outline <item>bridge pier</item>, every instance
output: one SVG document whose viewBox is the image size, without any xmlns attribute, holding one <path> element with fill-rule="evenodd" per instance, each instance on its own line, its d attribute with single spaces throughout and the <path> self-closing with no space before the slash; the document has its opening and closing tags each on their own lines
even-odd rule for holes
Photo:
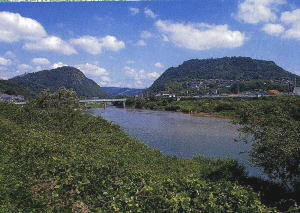
<svg viewBox="0 0 300 213">
<path fill-rule="evenodd" d="M 123 101 L 123 107 L 125 110 L 126 105 L 125 101 Z"/>
</svg>

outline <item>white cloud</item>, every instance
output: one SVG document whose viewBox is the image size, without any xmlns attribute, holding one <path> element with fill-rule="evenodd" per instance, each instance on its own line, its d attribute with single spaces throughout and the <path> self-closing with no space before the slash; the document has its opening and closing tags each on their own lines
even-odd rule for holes
<svg viewBox="0 0 300 213">
<path fill-rule="evenodd" d="M 284 38 L 295 39 L 300 40 L 300 9 L 296 9 L 292 11 L 287 11 L 282 13 L 281 16 L 281 21 L 285 24 L 290 27 L 284 34 L 283 36 Z"/>
<path fill-rule="evenodd" d="M 108 85 L 111 81 L 110 76 L 109 78 L 109 73 L 106 69 L 99 66 L 95 64 L 85 63 L 86 64 L 81 64 L 74 66 L 83 72 L 86 76 L 91 78 L 97 82 L 100 86 L 104 86 Z"/>
<path fill-rule="evenodd" d="M 273 35 L 278 35 L 282 34 L 285 30 L 285 29 L 282 25 L 278 24 L 267 24 L 261 29 L 268 34 Z"/>
<path fill-rule="evenodd" d="M 145 41 L 144 40 L 141 40 L 137 41 L 136 45 L 139 46 L 146 46 L 147 45 Z"/>
<path fill-rule="evenodd" d="M 148 31 L 142 31 L 140 36 L 141 36 L 142 39 L 147 39 L 153 37 L 152 33 L 151 33 Z"/>
<path fill-rule="evenodd" d="M 181 23 L 175 23 L 168 21 L 158 20 L 155 24 L 156 26 L 163 35 L 164 40 L 174 43 L 177 46 L 189 49 L 198 50 L 206 50 L 216 48 L 234 48 L 242 46 L 244 43 L 246 38 L 243 32 L 237 31 L 233 31 L 229 29 L 228 25 L 211 25 L 203 23 L 187 23 L 189 24 Z"/>
<path fill-rule="evenodd" d="M 156 72 L 154 72 L 146 73 L 144 69 L 137 70 L 131 67 L 127 66 L 126 65 L 123 69 L 126 75 L 133 80 L 134 80 L 134 87 L 139 87 L 137 88 L 145 87 L 149 86 L 153 81 L 154 80 L 160 76 L 160 74 Z"/>
<path fill-rule="evenodd" d="M 6 51 L 4 55 L 6 57 L 11 59 L 15 59 L 16 57 L 16 55 L 11 51 Z"/>
<path fill-rule="evenodd" d="M 10 59 L 5 59 L 7 58 L 0 57 L 0 65 L 5 66 L 11 65 L 12 63 Z"/>
<path fill-rule="evenodd" d="M 18 64 L 18 69 L 24 71 L 28 71 L 33 69 L 32 66 L 25 64 L 20 64 L 19 66 Z"/>
<path fill-rule="evenodd" d="M 62 63 L 64 62 L 56 62 L 58 63 L 54 63 L 51 67 L 53 69 L 59 68 L 60 67 L 67 66 L 69 65 Z"/>
<path fill-rule="evenodd" d="M 46 31 L 40 23 L 33 19 L 24 17 L 17 13 L 5 12 L 0 12 L 0 41 L 5 42 L 14 42 L 18 41 L 22 39 L 27 40 L 35 40 L 43 37 L 47 35 Z"/>
<path fill-rule="evenodd" d="M 50 64 L 50 61 L 46 58 L 34 58 L 32 59 L 32 63 L 33 63 L 37 65 L 46 65 Z"/>
<path fill-rule="evenodd" d="M 139 13 L 139 9 L 137 8 L 132 8 L 134 7 L 130 8 L 129 9 L 131 15 L 135 15 Z"/>
<path fill-rule="evenodd" d="M 144 9 L 144 15 L 145 13 L 146 17 L 149 17 L 155 19 L 158 15 L 154 13 L 151 9 L 147 8 Z"/>
<path fill-rule="evenodd" d="M 159 73 L 155 72 L 150 72 L 152 73 L 148 73 L 147 76 L 147 77 L 151 79 L 155 79 L 159 77 L 161 75 Z"/>
<path fill-rule="evenodd" d="M 101 53 L 103 49 L 113 51 L 118 51 L 121 49 L 125 48 L 125 44 L 124 42 L 119 40 L 115 37 L 110 35 L 108 35 L 104 37 L 99 37 L 99 38 L 91 36 L 83 36 L 76 39 L 71 39 L 71 43 L 80 47 L 89 53 L 95 55 Z"/>
<path fill-rule="evenodd" d="M 163 68 L 165 66 L 159 62 L 158 62 L 153 65 L 158 68 Z"/>
<path fill-rule="evenodd" d="M 28 50 L 47 51 L 53 51 L 59 53 L 61 53 L 67 55 L 75 54 L 77 53 L 75 49 L 69 44 L 61 39 L 61 38 L 54 36 L 49 36 L 33 42 L 29 42 L 24 44 L 23 48 Z"/>
<path fill-rule="evenodd" d="M 296 9 L 292 11 L 287 11 L 282 13 L 280 18 L 283 23 L 288 24 L 295 24 L 297 21 L 299 24 L 300 20 L 300 9 Z"/>
<path fill-rule="evenodd" d="M 284 0 L 243 0 L 245 1 L 239 3 L 238 8 L 237 18 L 247 23 L 254 24 L 256 24 L 260 22 L 271 22 L 276 20 L 277 19 L 276 10 L 277 12 L 277 7 L 282 4 L 284 4 L 287 2 Z"/>
</svg>

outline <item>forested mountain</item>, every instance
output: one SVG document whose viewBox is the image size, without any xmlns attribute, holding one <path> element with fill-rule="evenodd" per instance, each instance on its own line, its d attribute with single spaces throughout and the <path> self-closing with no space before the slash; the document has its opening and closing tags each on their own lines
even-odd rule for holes
<svg viewBox="0 0 300 213">
<path fill-rule="evenodd" d="M 35 94 L 30 90 L 25 88 L 7 80 L 0 80 L 0 93 L 4 93 L 10 95 L 20 95 L 25 97 L 26 98 L 32 97 Z"/>
<path fill-rule="evenodd" d="M 267 80 L 277 80 L 288 79 L 293 80 L 296 78 L 299 85 L 300 81 L 300 77 L 285 70 L 277 65 L 272 61 L 258 60 L 247 57 L 223 57 L 225 58 L 207 59 L 194 59 L 186 61 L 181 65 L 169 68 L 157 79 L 147 91 L 156 93 L 163 90 L 175 90 L 188 83 L 201 79 L 215 79 L 232 80 L 236 81 L 240 80 L 244 81 Z"/>
<path fill-rule="evenodd" d="M 108 93 L 114 96 L 120 95 L 129 96 L 134 96 L 140 94 L 144 89 L 127 88 L 117 87 L 101 87 L 101 89 L 102 89 Z"/>
<path fill-rule="evenodd" d="M 73 67 L 65 66 L 58 68 L 49 70 L 45 70 L 20 76 L 15 77 L 9 80 L 8 81 L 28 89 L 29 90 L 36 94 L 42 90 L 49 88 L 52 92 L 63 86 L 68 89 L 72 89 L 76 92 L 78 97 L 110 97 L 107 93 L 101 89 L 99 85 L 92 80 L 87 78 L 80 70 Z"/>
</svg>

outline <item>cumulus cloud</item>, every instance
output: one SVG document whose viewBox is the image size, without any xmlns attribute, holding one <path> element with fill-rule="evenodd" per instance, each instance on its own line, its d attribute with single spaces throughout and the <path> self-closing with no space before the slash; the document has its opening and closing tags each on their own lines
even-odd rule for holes
<svg viewBox="0 0 300 213">
<path fill-rule="evenodd" d="M 45 30 L 41 24 L 35 20 L 30 18 L 22 17 L 20 14 L 16 13 L 7 12 L 3 11 L 5 12 L 0 12 L 0 41 L 5 42 L 14 42 L 18 41 L 22 39 L 29 40 L 35 40 L 46 36 L 47 34 Z"/>
<path fill-rule="evenodd" d="M 168 41 L 173 43 L 177 46 L 189 49 L 198 50 L 206 50 L 216 48 L 234 48 L 242 46 L 244 43 L 246 38 L 243 32 L 237 31 L 233 31 L 229 29 L 228 25 L 211 25 L 203 23 L 175 23 L 168 21 L 158 20 L 155 24 L 156 26 L 163 35 L 164 41 Z"/>
<path fill-rule="evenodd" d="M 150 72 L 152 73 L 148 73 L 147 76 L 147 77 L 151 79 L 155 79 L 159 77 L 161 75 L 159 73 L 155 72 Z"/>
<path fill-rule="evenodd" d="M 278 24 L 267 24 L 261 29 L 268 34 L 273 35 L 278 35 L 282 34 L 285 30 L 285 29 L 282 25 Z"/>
<path fill-rule="evenodd" d="M 19 66 L 18 64 L 18 69 L 24 71 L 29 71 L 33 69 L 32 66 L 25 64 L 20 64 Z"/>
<path fill-rule="evenodd" d="M 152 33 L 148 31 L 142 31 L 140 37 L 143 39 L 147 39 L 153 37 Z"/>
<path fill-rule="evenodd" d="M 238 7 L 237 18 L 247 23 L 254 24 L 256 24 L 260 22 L 271 22 L 276 20 L 277 19 L 276 10 L 277 12 L 277 7 L 282 4 L 284 4 L 287 2 L 284 0 L 243 0 L 245 1 L 239 3 Z"/>
<path fill-rule="evenodd" d="M 37 21 L 30 18 L 24 17 L 17 13 L 5 12 L 0 12 L 0 42 L 17 42 L 21 40 L 25 41 L 23 48 L 29 50 L 49 51 L 53 51 L 64 54 L 68 55 L 76 53 L 75 49 L 71 45 L 64 41 L 60 38 L 56 36 L 52 36 L 48 35 L 46 31 L 42 25 Z"/>
<path fill-rule="evenodd" d="M 287 29 L 283 36 L 285 38 L 295 39 L 300 40 L 300 9 L 296 9 L 292 11 L 287 11 L 282 13 L 281 16 L 281 21 L 289 27 L 288 31 Z"/>
<path fill-rule="evenodd" d="M 11 65 L 12 63 L 10 59 L 5 59 L 7 58 L 0 57 L 0 65 L 5 66 Z"/>
<path fill-rule="evenodd" d="M 131 15 L 135 15 L 139 13 L 139 9 L 137 8 L 132 7 L 130 8 L 129 9 Z"/>
<path fill-rule="evenodd" d="M 46 58 L 33 58 L 32 61 L 33 64 L 38 65 L 46 65 L 50 64 L 50 61 Z"/>
<path fill-rule="evenodd" d="M 11 51 L 6 51 L 4 55 L 6 57 L 11 59 L 15 59 L 16 57 L 16 55 Z"/>
<path fill-rule="evenodd" d="M 137 41 L 136 45 L 139 46 L 146 46 L 147 45 L 145 41 L 144 40 L 141 40 Z"/>
<path fill-rule="evenodd" d="M 71 43 L 80 47 L 90 54 L 95 54 L 93 55 L 100 54 L 103 50 L 118 51 L 122 49 L 125 48 L 125 44 L 124 42 L 119 40 L 115 37 L 110 35 L 108 35 L 104 37 L 99 37 L 99 38 L 91 36 L 83 36 L 76 39 L 71 39 Z"/>
<path fill-rule="evenodd" d="M 158 68 L 163 68 L 165 66 L 159 62 L 158 62 L 153 65 Z"/>
<path fill-rule="evenodd" d="M 77 68 L 82 71 L 85 75 L 91 78 L 97 82 L 100 86 L 105 86 L 109 84 L 111 80 L 109 76 L 109 73 L 106 69 L 99 66 L 95 64 L 85 63 L 86 64 L 81 64 L 74 66 Z"/>
<path fill-rule="evenodd" d="M 28 50 L 45 51 L 53 51 L 59 53 L 61 53 L 67 55 L 75 54 L 77 53 L 75 49 L 69 44 L 61 39 L 61 38 L 54 36 L 49 36 L 39 40 L 31 42 L 28 42 L 24 44 L 23 48 Z"/>
<path fill-rule="evenodd" d="M 148 73 L 143 69 L 138 70 L 134 68 L 127 66 L 126 65 L 123 69 L 126 75 L 133 80 L 134 80 L 134 87 L 145 87 L 150 85 L 153 81 L 154 80 L 160 76 L 160 74 L 156 72 L 152 72 Z"/>
<path fill-rule="evenodd" d="M 151 9 L 147 8 L 144 9 L 144 15 L 145 13 L 146 17 L 151 17 L 149 18 L 155 19 L 158 15 L 154 13 Z"/>
<path fill-rule="evenodd" d="M 53 69 L 59 68 L 60 67 L 67 66 L 69 65 L 62 63 L 64 62 L 56 62 L 58 63 L 54 63 L 51 67 Z"/>
</svg>

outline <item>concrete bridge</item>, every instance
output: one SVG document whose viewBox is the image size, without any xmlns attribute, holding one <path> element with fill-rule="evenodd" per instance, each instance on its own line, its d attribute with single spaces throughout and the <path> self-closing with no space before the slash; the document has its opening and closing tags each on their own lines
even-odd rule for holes
<svg viewBox="0 0 300 213">
<path fill-rule="evenodd" d="M 123 99 L 90 99 L 82 100 L 78 101 L 81 103 L 88 104 L 96 103 L 94 104 L 103 103 L 104 103 L 104 108 L 106 108 L 106 103 L 111 102 L 123 102 L 123 108 L 125 108 L 126 104 L 126 100 L 125 98 Z"/>
</svg>

